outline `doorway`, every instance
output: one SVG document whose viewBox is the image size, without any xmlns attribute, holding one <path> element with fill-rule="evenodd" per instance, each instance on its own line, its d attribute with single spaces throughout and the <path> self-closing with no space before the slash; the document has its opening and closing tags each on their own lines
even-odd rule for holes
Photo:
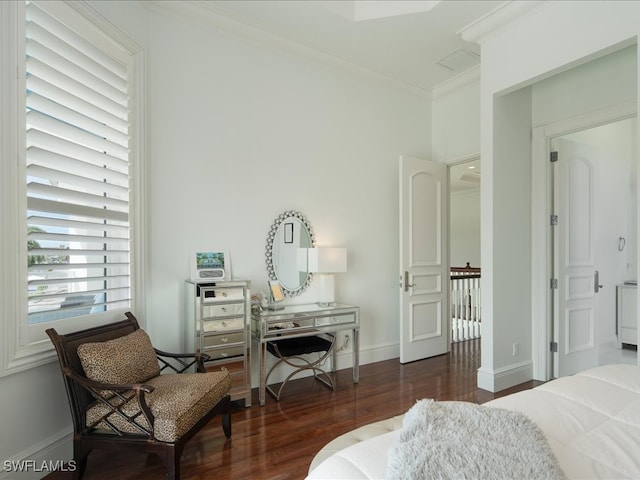
<svg viewBox="0 0 640 480">
<path fill-rule="evenodd" d="M 450 267 L 465 267 L 468 262 L 471 267 L 480 267 L 481 250 L 480 245 L 480 185 L 481 179 L 480 160 L 479 156 L 474 156 L 449 165 L 450 219 Z"/>
<path fill-rule="evenodd" d="M 481 173 L 480 159 L 477 155 L 459 160 L 449 165 L 449 217 L 450 233 L 449 237 L 450 267 L 450 328 L 452 344 L 469 340 L 479 340 L 481 331 L 481 277 L 480 260 L 481 256 L 480 239 L 480 195 Z"/>
<path fill-rule="evenodd" d="M 557 225 L 551 228 L 551 277 L 556 286 L 551 289 L 551 350 L 549 360 L 553 377 L 569 375 L 594 366 L 623 361 L 637 363 L 637 353 L 630 349 L 620 349 L 618 339 L 617 291 L 623 285 L 637 281 L 637 221 L 637 191 L 636 152 L 637 120 L 633 117 L 570 133 L 549 137 L 551 152 L 558 152 L 555 158 L 551 156 L 551 184 L 549 204 L 553 206 L 551 224 L 557 214 Z"/>
</svg>

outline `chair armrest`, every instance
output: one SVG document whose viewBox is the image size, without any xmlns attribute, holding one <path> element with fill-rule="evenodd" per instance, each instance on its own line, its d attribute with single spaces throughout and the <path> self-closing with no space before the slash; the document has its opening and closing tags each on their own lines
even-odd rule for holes
<svg viewBox="0 0 640 480">
<path fill-rule="evenodd" d="M 141 413 L 145 418 L 153 430 L 153 426 L 155 418 L 147 404 L 145 394 L 153 392 L 155 388 L 154 386 L 140 383 L 126 384 L 109 384 L 94 381 L 76 374 L 73 370 L 68 367 L 63 367 L 62 373 L 85 389 L 99 402 L 108 407 L 110 414 L 114 413 L 125 419 L 129 424 L 134 424 L 151 439 L 153 436 L 153 431 L 145 428 L 136 421 L 136 416 L 132 417 L 126 414 L 122 409 L 135 396 Z M 107 421 L 110 428 L 119 434 L 127 434 L 119 430 Z M 90 429 L 100 422 L 94 422 L 94 425 L 86 425 Z M 126 395 L 126 392 L 133 392 L 134 395 Z M 104 415 L 101 420 L 105 419 L 108 415 Z"/>
<path fill-rule="evenodd" d="M 154 348 L 156 354 L 162 365 L 161 370 L 162 371 L 167 368 L 172 370 L 177 373 L 183 373 L 196 364 L 196 370 L 201 373 L 207 372 L 204 366 L 204 362 L 209 360 L 211 357 L 207 354 L 198 352 L 194 353 L 175 353 L 165 352 Z M 179 365 L 177 366 L 161 357 L 165 357 L 172 360 Z M 184 359 L 193 359 L 189 362 L 185 361 Z"/>
<path fill-rule="evenodd" d="M 134 390 L 134 391 L 139 392 L 150 393 L 154 391 L 155 387 L 154 386 L 140 383 L 126 384 L 110 384 L 98 382 L 89 379 L 78 375 L 69 368 L 66 367 L 62 369 L 63 374 L 76 382 L 86 389 L 91 390 L 111 390 L 115 392 Z"/>
</svg>

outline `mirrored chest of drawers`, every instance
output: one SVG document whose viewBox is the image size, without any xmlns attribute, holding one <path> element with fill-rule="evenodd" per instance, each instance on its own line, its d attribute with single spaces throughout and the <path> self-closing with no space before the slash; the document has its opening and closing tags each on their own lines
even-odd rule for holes
<svg viewBox="0 0 640 480">
<path fill-rule="evenodd" d="M 232 400 L 244 399 L 246 407 L 251 405 L 251 373 L 250 300 L 249 281 L 230 281 L 200 282 L 186 281 L 186 328 L 187 350 L 205 353 L 212 358 L 204 364 L 208 370 L 217 370 L 224 366 L 229 372 L 232 379 L 232 388 L 230 394 Z"/>
</svg>

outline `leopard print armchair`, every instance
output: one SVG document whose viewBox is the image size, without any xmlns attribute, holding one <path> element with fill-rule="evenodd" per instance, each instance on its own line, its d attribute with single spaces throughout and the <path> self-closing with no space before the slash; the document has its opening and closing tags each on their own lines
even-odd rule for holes
<svg viewBox="0 0 640 480">
<path fill-rule="evenodd" d="M 206 372 L 204 362 L 209 356 L 200 353 L 176 354 L 154 349 L 146 332 L 140 328 L 134 315 L 127 311 L 126 319 L 119 322 L 63 335 L 51 328 L 46 331 L 56 349 L 70 405 L 74 427 L 73 454 L 76 465 L 75 478 L 82 478 L 90 451 L 95 448 L 135 448 L 158 455 L 165 463 L 168 479 L 177 480 L 180 476 L 179 462 L 185 444 L 217 414 L 221 415 L 224 434 L 228 439 L 231 435 L 230 389 L 231 380 L 226 370 Z"/>
</svg>

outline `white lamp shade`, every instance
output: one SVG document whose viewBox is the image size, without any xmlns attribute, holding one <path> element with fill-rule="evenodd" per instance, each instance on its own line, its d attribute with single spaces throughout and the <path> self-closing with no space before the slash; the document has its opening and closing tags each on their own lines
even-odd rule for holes
<svg viewBox="0 0 640 480">
<path fill-rule="evenodd" d="M 308 271 L 315 273 L 338 273 L 347 271 L 347 256 L 345 248 L 329 247 L 308 248 Z"/>
<path fill-rule="evenodd" d="M 298 248 L 297 255 L 297 270 L 300 272 L 308 272 L 308 248 Z"/>
</svg>

